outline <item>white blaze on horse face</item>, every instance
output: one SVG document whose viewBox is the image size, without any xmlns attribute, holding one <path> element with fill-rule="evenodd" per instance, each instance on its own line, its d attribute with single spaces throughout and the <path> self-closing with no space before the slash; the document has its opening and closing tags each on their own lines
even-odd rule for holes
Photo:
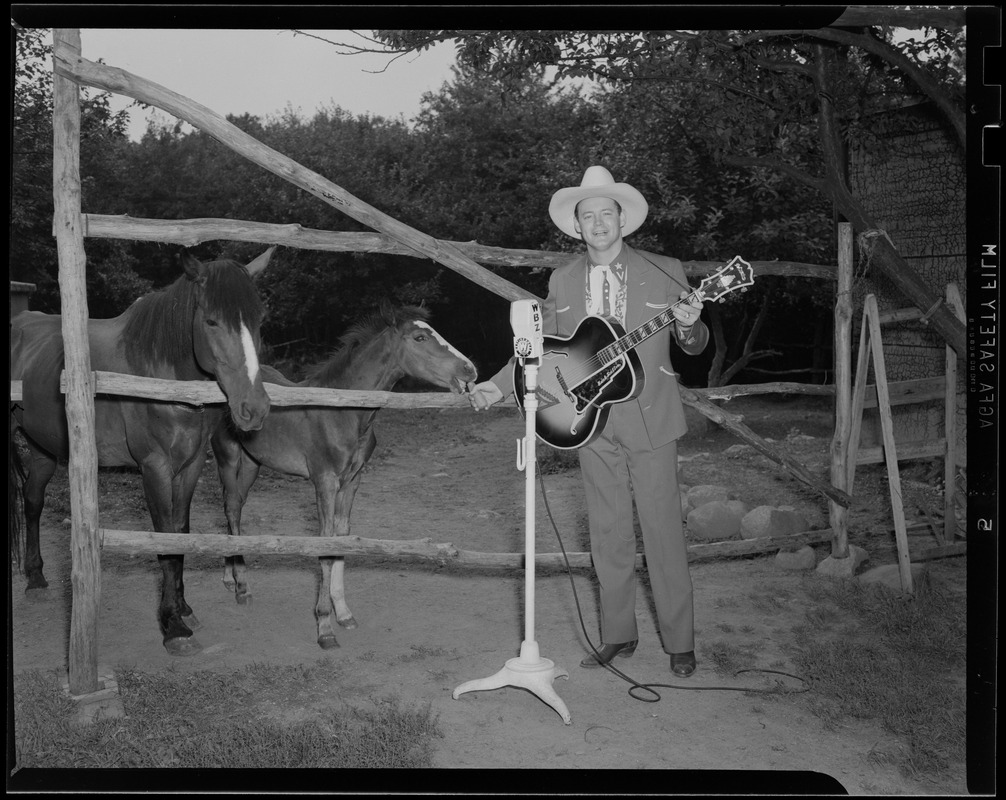
<svg viewBox="0 0 1006 800">
<path fill-rule="evenodd" d="M 250 383 L 254 384 L 259 371 L 259 364 L 256 350 L 253 338 L 248 328 L 242 319 L 241 324 L 241 339 L 244 351 L 246 368 Z"/>
<path fill-rule="evenodd" d="M 474 366 L 470 360 L 456 349 L 431 326 L 423 321 L 416 321 L 416 326 L 427 330 L 432 334 L 436 341 L 448 350 L 452 354 L 471 368 L 474 373 L 475 370 Z"/>
</svg>

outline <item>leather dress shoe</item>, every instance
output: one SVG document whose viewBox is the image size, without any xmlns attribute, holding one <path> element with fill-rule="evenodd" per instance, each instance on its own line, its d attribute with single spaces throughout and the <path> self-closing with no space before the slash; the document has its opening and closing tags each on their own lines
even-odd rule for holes
<svg viewBox="0 0 1006 800">
<path fill-rule="evenodd" d="M 688 677 L 692 675 L 696 668 L 696 661 L 694 651 L 689 651 L 684 653 L 672 653 L 670 656 L 670 667 L 673 674 L 679 677 Z"/>
<path fill-rule="evenodd" d="M 584 659 L 580 662 L 580 666 L 584 668 L 593 668 L 608 664 L 616 655 L 623 657 L 628 657 L 633 654 L 638 644 L 638 639 L 633 641 L 616 644 L 602 644 L 598 650 L 598 654 L 593 654 Z"/>
</svg>

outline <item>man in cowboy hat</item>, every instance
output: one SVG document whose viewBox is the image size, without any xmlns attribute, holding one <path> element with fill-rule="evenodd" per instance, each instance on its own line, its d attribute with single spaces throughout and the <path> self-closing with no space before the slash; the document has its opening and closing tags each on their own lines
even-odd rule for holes
<svg viewBox="0 0 1006 800">
<path fill-rule="evenodd" d="M 586 170 L 580 186 L 561 189 L 553 195 L 548 212 L 561 231 L 586 243 L 586 254 L 553 271 L 543 308 L 543 334 L 569 338 L 587 314 L 613 317 L 627 330 L 633 330 L 672 306 L 675 323 L 644 340 L 636 349 L 645 376 L 639 397 L 612 405 L 602 433 L 578 450 L 587 503 L 592 558 L 600 587 L 602 646 L 580 663 L 587 668 L 609 663 L 615 655 L 631 656 L 638 642 L 635 609 L 635 537 L 633 523 L 633 498 L 638 515 L 663 649 L 669 654 L 672 673 L 685 678 L 695 671 L 692 586 L 687 560 L 677 476 L 677 441 L 687 430 L 676 377 L 670 359 L 671 339 L 690 356 L 700 354 L 708 342 L 709 331 L 700 319 L 701 302 L 692 298 L 680 260 L 631 249 L 622 239 L 644 224 L 648 203 L 636 189 L 625 183 L 616 183 L 608 169 L 595 165 Z M 514 392 L 512 361 L 488 381 L 473 386 L 469 400 L 475 409 L 486 409 Z"/>
</svg>

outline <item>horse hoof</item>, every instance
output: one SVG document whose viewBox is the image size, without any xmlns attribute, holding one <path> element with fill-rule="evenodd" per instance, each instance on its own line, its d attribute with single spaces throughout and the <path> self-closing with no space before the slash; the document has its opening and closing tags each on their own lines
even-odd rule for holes
<svg viewBox="0 0 1006 800">
<path fill-rule="evenodd" d="M 337 619 L 338 624 L 342 627 L 349 630 L 358 628 L 358 624 L 354 617 L 351 616 L 343 620 L 341 619 Z"/>
<path fill-rule="evenodd" d="M 202 647 L 194 637 L 180 637 L 164 641 L 164 646 L 169 655 L 180 657 L 186 657 L 198 654 L 202 651 Z"/>
<path fill-rule="evenodd" d="M 202 628 L 202 624 L 193 613 L 182 617 L 183 623 L 193 632 Z"/>
<path fill-rule="evenodd" d="M 252 599 L 252 595 L 249 593 L 238 593 L 235 595 L 236 601 L 239 605 L 246 605 L 251 603 Z"/>
<path fill-rule="evenodd" d="M 332 634 L 326 634 L 318 637 L 318 643 L 321 648 L 326 650 L 340 647 L 336 637 Z"/>
</svg>

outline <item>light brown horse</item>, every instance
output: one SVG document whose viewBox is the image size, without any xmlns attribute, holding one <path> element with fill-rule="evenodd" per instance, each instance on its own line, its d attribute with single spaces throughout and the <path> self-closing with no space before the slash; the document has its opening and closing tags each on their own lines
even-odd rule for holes
<svg viewBox="0 0 1006 800">
<path fill-rule="evenodd" d="M 262 465 L 286 474 L 310 478 L 315 488 L 321 536 L 348 536 L 351 509 L 364 467 L 377 445 L 373 427 L 378 408 L 276 407 L 260 430 L 249 434 L 235 433 L 231 426 L 223 424 L 211 439 L 223 488 L 229 535 L 241 534 L 241 510 Z M 312 387 L 389 391 L 407 375 L 462 394 L 477 375 L 473 364 L 444 340 L 428 323 L 428 311 L 414 307 L 395 308 L 383 303 L 380 312 L 357 324 L 341 340 L 341 346 L 329 360 L 315 366 L 303 383 L 295 384 L 270 367 L 263 367 L 265 382 Z M 319 645 L 326 649 L 339 646 L 331 619 L 333 605 L 338 623 L 349 629 L 357 625 L 345 601 L 343 557 L 321 557 L 322 577 L 315 609 Z M 250 595 L 242 556 L 225 558 L 224 584 L 235 593 L 237 603 L 246 603 Z"/>
<path fill-rule="evenodd" d="M 263 385 L 257 353 L 264 310 L 252 278 L 269 264 L 273 247 L 245 267 L 231 259 L 204 264 L 186 252 L 180 259 L 184 274 L 168 287 L 140 298 L 117 318 L 87 320 L 91 366 L 95 370 L 182 381 L 216 379 L 226 396 L 233 425 L 246 432 L 261 428 L 271 406 Z M 209 438 L 227 412 L 222 406 L 197 406 L 101 394 L 95 398 L 95 432 L 99 466 L 138 466 L 155 532 L 189 532 L 190 502 L 204 462 Z M 60 374 L 65 364 L 60 316 L 30 311 L 19 314 L 11 323 L 11 378 L 23 381 L 23 400 L 12 409 L 11 426 L 22 431 L 28 450 L 28 468 L 23 474 L 11 435 L 11 463 L 17 463 L 26 524 L 24 567 L 28 591 L 47 588 L 39 546 L 39 523 L 46 488 L 59 462 L 68 461 L 69 445 L 64 396 L 60 390 Z M 158 555 L 164 579 L 157 616 L 165 647 L 171 655 L 191 655 L 202 649 L 191 633 L 200 626 L 184 596 L 183 555 Z"/>
</svg>

